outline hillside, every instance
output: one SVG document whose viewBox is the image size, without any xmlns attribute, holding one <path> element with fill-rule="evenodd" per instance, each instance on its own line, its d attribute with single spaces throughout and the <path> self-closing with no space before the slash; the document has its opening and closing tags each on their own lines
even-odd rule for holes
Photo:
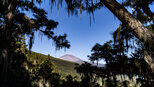
<svg viewBox="0 0 154 87">
<path fill-rule="evenodd" d="M 73 76 L 77 76 L 75 75 L 79 76 L 78 75 L 75 69 L 74 70 L 75 64 L 75 63 L 60 59 L 52 57 L 53 56 L 49 56 L 50 59 L 51 57 L 51 60 L 54 64 L 56 67 L 56 71 L 57 69 L 58 73 L 63 75 L 64 76 L 69 74 Z M 32 53 L 28 55 L 28 61 L 32 62 L 37 61 L 38 64 L 39 62 L 39 64 L 43 62 L 45 59 L 46 58 L 48 58 L 48 55 L 46 55 L 34 52 L 30 52 Z"/>
</svg>

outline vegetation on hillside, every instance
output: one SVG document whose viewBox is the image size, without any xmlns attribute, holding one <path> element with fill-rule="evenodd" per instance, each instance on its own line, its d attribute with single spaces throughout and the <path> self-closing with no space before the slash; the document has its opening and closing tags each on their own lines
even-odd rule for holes
<svg viewBox="0 0 154 87">
<path fill-rule="evenodd" d="M 32 52 L 28 54 L 28 61 L 33 63 L 34 65 L 34 63 L 37 64 L 42 64 L 48 57 L 50 62 L 51 61 L 55 66 L 55 72 L 56 72 L 62 75 L 63 76 L 69 75 L 76 76 L 78 75 L 74 68 L 76 64 L 72 62 L 67 61 L 52 57 L 53 56 L 47 55 L 46 55 L 34 52 Z"/>
</svg>

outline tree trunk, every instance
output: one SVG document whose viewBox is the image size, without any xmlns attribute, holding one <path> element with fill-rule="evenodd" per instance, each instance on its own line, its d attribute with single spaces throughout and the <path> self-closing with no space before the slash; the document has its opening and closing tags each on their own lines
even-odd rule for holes
<svg viewBox="0 0 154 87">
<path fill-rule="evenodd" d="M 6 18 L 7 18 L 6 21 L 6 25 L 4 30 L 3 28 L 3 33 L 2 37 L 3 35 L 3 40 L 1 44 L 1 46 L 2 46 L 0 50 L 3 50 L 1 52 L 2 56 L 1 57 L 3 61 L 1 62 L 3 62 L 2 65 L 3 66 L 2 69 L 2 74 L 1 72 L 2 76 L 0 80 L 2 80 L 2 84 L 1 85 L 5 87 L 7 87 L 8 84 L 7 81 L 9 78 L 7 78 L 8 66 L 10 62 L 9 59 L 10 56 L 9 55 L 10 52 L 9 51 L 10 49 L 11 33 L 12 35 L 11 30 L 13 27 L 13 21 L 15 9 L 16 4 L 15 6 L 15 0 L 12 0 L 12 1 L 5 3 L 8 8 L 7 13 L 8 11 Z"/>
<path fill-rule="evenodd" d="M 121 5 L 115 0 L 101 0 L 104 5 L 120 20 L 127 28 L 128 29 L 139 39 L 143 42 L 146 47 L 147 47 L 148 51 L 151 51 L 152 54 L 148 54 L 152 56 L 145 56 L 144 60 L 145 58 L 145 60 L 148 64 L 154 73 L 154 57 L 153 59 L 154 52 L 153 54 L 154 50 L 154 34 L 149 30 L 138 20 L 134 17 Z"/>
<path fill-rule="evenodd" d="M 7 87 L 7 77 L 6 79 L 7 74 L 8 60 L 8 49 L 3 49 L 1 52 L 1 58 L 0 56 L 1 60 L 0 66 L 1 64 L 0 69 L 1 72 L 0 73 L 0 83 L 2 87 Z"/>
</svg>

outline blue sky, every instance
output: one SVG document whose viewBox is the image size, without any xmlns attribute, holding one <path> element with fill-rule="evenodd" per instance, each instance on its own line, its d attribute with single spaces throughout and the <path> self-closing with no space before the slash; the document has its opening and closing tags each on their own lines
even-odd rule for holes
<svg viewBox="0 0 154 87">
<path fill-rule="evenodd" d="M 43 8 L 48 12 L 48 18 L 56 21 L 60 23 L 59 24 L 55 30 L 55 33 L 58 34 L 62 34 L 66 33 L 67 35 L 67 41 L 68 39 L 71 45 L 70 49 L 67 49 L 66 51 L 63 49 L 59 51 L 56 51 L 54 46 L 52 40 L 49 40 L 44 36 L 41 38 L 39 34 L 40 33 L 36 33 L 35 40 L 32 49 L 32 51 L 38 52 L 44 54 L 49 54 L 52 56 L 57 57 L 57 58 L 66 54 L 71 54 L 82 59 L 82 60 L 89 61 L 87 55 L 90 55 L 91 53 L 91 48 L 97 43 L 103 44 L 104 43 L 107 41 L 112 39 L 112 34 L 118 27 L 120 23 L 120 22 L 108 9 L 104 7 L 101 9 L 97 11 L 94 12 L 95 22 L 92 21 L 91 26 L 90 23 L 90 19 L 86 12 L 83 12 L 81 16 L 80 15 L 76 16 L 75 15 L 71 16 L 68 16 L 68 15 L 65 4 L 64 5 L 62 8 L 59 8 L 59 15 L 56 6 L 53 6 L 52 12 L 49 4 L 47 1 L 43 4 L 39 6 Z"/>
</svg>

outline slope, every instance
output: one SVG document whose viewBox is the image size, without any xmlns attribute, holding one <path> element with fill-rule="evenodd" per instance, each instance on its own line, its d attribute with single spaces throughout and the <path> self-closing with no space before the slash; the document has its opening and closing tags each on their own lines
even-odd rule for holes
<svg viewBox="0 0 154 87">
<path fill-rule="evenodd" d="M 50 58 L 51 60 L 54 64 L 56 68 L 57 72 L 63 76 L 69 75 L 69 74 L 73 76 L 78 76 L 78 75 L 75 69 L 74 70 L 75 66 L 75 63 L 60 59 L 52 57 L 53 56 L 48 55 L 40 54 L 42 53 L 30 52 L 32 53 L 28 54 L 28 61 L 34 63 L 34 61 L 38 61 L 36 62 L 40 64 L 46 59 L 44 58 Z"/>
</svg>

